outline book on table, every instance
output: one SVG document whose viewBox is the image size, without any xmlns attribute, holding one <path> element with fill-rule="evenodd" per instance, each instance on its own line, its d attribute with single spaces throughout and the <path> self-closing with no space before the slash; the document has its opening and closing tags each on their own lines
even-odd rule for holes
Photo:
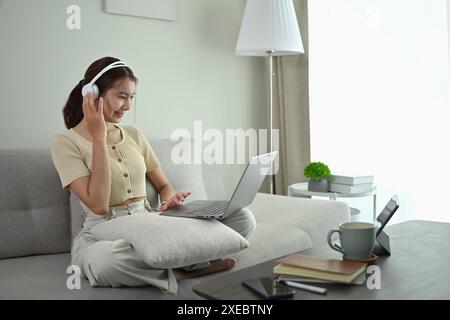
<svg viewBox="0 0 450 320">
<path fill-rule="evenodd" d="M 294 254 L 277 260 L 275 261 L 279 263 L 274 267 L 273 271 L 275 275 L 291 276 L 318 279 L 334 282 L 350 284 L 367 269 L 367 263 L 354 261 L 329 259 L 298 254 Z"/>
<path fill-rule="evenodd" d="M 338 174 L 336 175 L 332 175 L 332 176 L 329 181 L 330 183 L 334 183 L 347 185 L 354 186 L 352 185 L 367 184 L 372 184 L 374 181 L 374 176 L 372 175 L 352 175 Z"/>
<path fill-rule="evenodd" d="M 357 193 L 368 192 L 372 190 L 374 185 L 370 183 L 366 184 L 352 185 L 354 186 L 335 183 L 329 183 L 329 191 L 332 192 L 342 193 L 353 194 Z"/>
<path fill-rule="evenodd" d="M 361 272 L 355 279 L 348 283 L 344 282 L 339 282 L 331 280 L 326 280 L 314 278 L 306 278 L 308 277 L 290 275 L 278 274 L 275 279 L 277 281 L 283 281 L 281 282 L 287 281 L 298 282 L 308 284 L 308 283 L 315 284 L 333 284 L 356 285 L 364 285 L 366 282 L 366 274 L 365 272 Z"/>
</svg>

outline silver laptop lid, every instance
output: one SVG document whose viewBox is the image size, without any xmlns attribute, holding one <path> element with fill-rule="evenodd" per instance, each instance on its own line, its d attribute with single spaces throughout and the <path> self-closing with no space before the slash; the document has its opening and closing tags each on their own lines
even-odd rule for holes
<svg viewBox="0 0 450 320">
<path fill-rule="evenodd" d="M 226 211 L 223 217 L 235 212 L 240 209 L 250 204 L 251 204 L 263 181 L 265 177 L 269 172 L 272 164 L 278 153 L 277 150 L 276 151 L 258 156 L 252 157 L 245 169 L 238 184 L 233 193 Z"/>
</svg>

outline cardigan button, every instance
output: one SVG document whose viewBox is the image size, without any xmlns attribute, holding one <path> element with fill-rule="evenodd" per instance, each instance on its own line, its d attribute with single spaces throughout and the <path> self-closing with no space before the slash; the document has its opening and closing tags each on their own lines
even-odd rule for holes
<svg viewBox="0 0 450 320">
<path fill-rule="evenodd" d="M 131 193 L 131 190 L 129 189 L 126 191 L 129 193 Z"/>
</svg>

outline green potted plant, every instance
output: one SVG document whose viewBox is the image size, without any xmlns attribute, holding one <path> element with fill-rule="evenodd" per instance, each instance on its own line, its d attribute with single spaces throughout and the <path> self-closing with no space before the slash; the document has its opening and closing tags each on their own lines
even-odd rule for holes
<svg viewBox="0 0 450 320">
<path fill-rule="evenodd" d="M 304 168 L 304 173 L 305 177 L 309 178 L 308 183 L 308 191 L 324 192 L 328 192 L 328 180 L 332 175 L 330 170 L 328 166 L 321 162 L 312 162 Z"/>
</svg>

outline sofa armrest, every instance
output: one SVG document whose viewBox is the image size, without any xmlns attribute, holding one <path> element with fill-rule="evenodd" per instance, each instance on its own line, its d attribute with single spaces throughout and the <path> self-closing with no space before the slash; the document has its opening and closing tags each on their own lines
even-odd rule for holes
<svg viewBox="0 0 450 320">
<path fill-rule="evenodd" d="M 271 224 L 288 228 L 297 228 L 303 230 L 309 235 L 313 247 L 326 243 L 327 234 L 329 230 L 336 227 L 342 222 L 350 221 L 350 211 L 348 206 L 345 202 L 328 200 L 309 199 L 267 194 L 265 193 L 258 193 L 253 202 L 248 208 L 252 211 L 255 216 L 257 223 Z"/>
</svg>

